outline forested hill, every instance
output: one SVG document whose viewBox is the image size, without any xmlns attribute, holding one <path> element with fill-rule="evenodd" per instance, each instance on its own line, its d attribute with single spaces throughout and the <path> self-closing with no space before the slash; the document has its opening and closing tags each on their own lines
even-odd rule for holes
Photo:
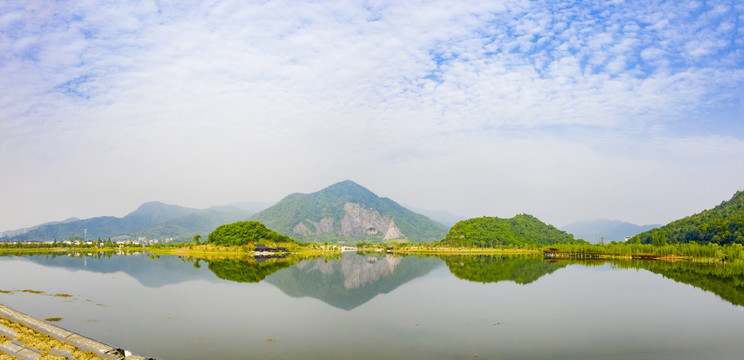
<svg viewBox="0 0 744 360">
<path fill-rule="evenodd" d="M 738 191 L 730 200 L 726 201 L 711 209 L 672 222 L 664 226 L 641 233 L 631 238 L 628 242 L 649 243 L 659 245 L 670 243 L 683 243 L 692 242 L 726 244 L 737 243 L 744 244 L 744 191 Z"/>
<path fill-rule="evenodd" d="M 435 241 L 442 239 L 446 233 L 445 227 L 422 215 L 406 209 L 391 199 L 380 197 L 364 187 L 348 180 L 330 186 L 317 192 L 309 194 L 296 193 L 289 195 L 276 204 L 254 215 L 251 220 L 258 221 L 281 234 L 306 242 L 334 242 L 338 241 L 367 242 L 406 241 L 414 242 Z"/>
<path fill-rule="evenodd" d="M 446 237 L 440 243 L 446 246 L 469 247 L 488 247 L 534 245 L 548 245 L 562 243 L 579 242 L 573 236 L 552 226 L 544 223 L 535 217 L 527 214 L 521 214 L 509 219 L 494 217 L 481 217 L 460 221 L 452 227 Z"/>
</svg>

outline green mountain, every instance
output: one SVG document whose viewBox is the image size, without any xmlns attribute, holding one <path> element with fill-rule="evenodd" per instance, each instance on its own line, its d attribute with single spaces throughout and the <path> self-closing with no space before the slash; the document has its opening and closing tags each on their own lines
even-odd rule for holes
<svg viewBox="0 0 744 360">
<path fill-rule="evenodd" d="M 577 239 L 582 239 L 591 243 L 599 243 L 603 237 L 605 244 L 612 241 L 623 242 L 627 237 L 631 237 L 639 233 L 661 226 L 660 224 L 644 225 L 637 225 L 630 223 L 617 220 L 596 219 L 585 221 L 575 222 L 558 228 L 572 234 Z"/>
<path fill-rule="evenodd" d="M 528 214 L 521 214 L 509 219 L 505 219 L 494 217 L 481 217 L 460 221 L 451 228 L 445 239 L 439 242 L 443 245 L 461 247 L 488 247 L 534 245 L 546 245 L 576 242 L 573 236 L 544 223 L 538 219 Z"/>
<path fill-rule="evenodd" d="M 738 191 L 730 200 L 724 201 L 714 208 L 672 222 L 664 226 L 641 233 L 631 238 L 629 242 L 657 244 L 697 242 L 702 243 L 730 244 L 735 243 L 744 244 L 744 191 Z"/>
<path fill-rule="evenodd" d="M 424 216 L 413 212 L 401 206 L 392 200 L 379 197 L 367 189 L 351 181 L 343 181 L 311 194 L 303 194 L 297 193 L 289 195 L 276 204 L 254 215 L 251 219 L 262 223 L 281 234 L 306 242 L 336 242 L 341 240 L 355 242 L 374 242 L 397 241 L 424 242 L 442 239 L 446 233 L 446 228 Z"/>
<path fill-rule="evenodd" d="M 3 241 L 39 241 L 64 240 L 72 236 L 83 236 L 86 228 L 88 240 L 122 237 L 129 238 L 147 237 L 148 239 L 189 238 L 196 234 L 206 235 L 221 224 L 247 219 L 251 215 L 246 211 L 235 208 L 225 207 L 218 207 L 201 210 L 188 208 L 156 202 L 147 202 L 131 213 L 121 218 L 109 216 L 98 217 L 59 223 L 44 224 L 33 228 L 21 234 L 2 238 Z"/>
</svg>

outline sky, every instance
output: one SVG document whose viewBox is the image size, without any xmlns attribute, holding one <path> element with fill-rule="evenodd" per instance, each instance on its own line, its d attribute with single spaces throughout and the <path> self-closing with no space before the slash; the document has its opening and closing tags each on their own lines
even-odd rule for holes
<svg viewBox="0 0 744 360">
<path fill-rule="evenodd" d="M 293 192 L 311 193 L 347 178 L 402 204 L 469 217 L 531 214 L 555 226 L 594 218 L 615 219 L 640 224 L 665 223 L 713 207 L 744 188 L 744 3 L 736 1 L 399 1 L 187 1 L 3 1 L 0 5 L 0 232 L 73 217 L 124 216 L 146 200 L 199 208 L 248 201 L 276 201 Z"/>
</svg>

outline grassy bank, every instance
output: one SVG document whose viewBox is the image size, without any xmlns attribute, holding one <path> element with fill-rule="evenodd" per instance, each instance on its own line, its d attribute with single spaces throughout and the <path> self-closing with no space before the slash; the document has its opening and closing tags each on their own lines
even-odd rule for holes
<svg viewBox="0 0 744 360">
<path fill-rule="evenodd" d="M 398 254 L 465 255 L 469 254 L 480 255 L 489 254 L 500 255 L 539 254 L 551 249 L 574 254 L 589 253 L 610 259 L 654 258 L 671 260 L 678 259 L 697 262 L 718 263 L 725 263 L 744 267 L 744 246 L 740 244 L 721 245 L 713 244 L 684 243 L 660 245 L 628 243 L 592 244 L 558 244 L 547 246 L 533 246 L 529 245 L 496 247 L 445 247 L 437 243 L 412 244 L 408 243 L 396 243 L 392 244 L 359 244 L 358 250 L 368 252 L 385 252 Z M 209 244 L 179 243 L 166 245 L 142 246 L 132 245 L 114 248 L 106 247 L 54 247 L 26 245 L 22 247 L 0 246 L 0 254 L 45 253 L 56 252 L 107 253 L 143 251 L 161 255 L 176 255 L 192 257 L 212 258 L 253 256 L 253 246 L 217 246 Z M 286 254 L 301 256 L 319 256 L 339 254 L 342 248 L 332 245 L 302 244 L 294 243 L 278 243 L 272 246 L 286 247 Z"/>
</svg>

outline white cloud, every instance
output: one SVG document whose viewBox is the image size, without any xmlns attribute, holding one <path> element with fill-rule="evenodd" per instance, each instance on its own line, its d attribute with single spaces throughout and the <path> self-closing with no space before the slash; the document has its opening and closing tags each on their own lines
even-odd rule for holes
<svg viewBox="0 0 744 360">
<path fill-rule="evenodd" d="M 714 5 L 685 6 L 628 1 L 565 6 L 562 2 L 322 2 L 273 1 L 260 4 L 232 1 L 156 4 L 149 1 L 101 4 L 94 1 L 63 5 L 9 3 L 0 8 L 0 129 L 0 166 L 20 176 L 0 179 L 0 187 L 19 188 L 16 203 L 47 186 L 36 205 L 50 198 L 64 205 L 67 198 L 53 194 L 96 189 L 99 198 L 110 189 L 95 178 L 102 174 L 119 179 L 141 177 L 146 180 L 112 182 L 132 203 L 154 199 L 210 205 L 240 193 L 239 201 L 256 196 L 280 197 L 305 181 L 321 184 L 359 175 L 389 189 L 401 176 L 387 180 L 376 172 L 398 174 L 422 181 L 450 166 L 460 174 L 476 174 L 481 181 L 448 175 L 428 188 L 441 190 L 459 181 L 463 200 L 451 197 L 444 206 L 487 209 L 505 193 L 495 186 L 487 203 L 478 201 L 494 182 L 508 188 L 523 187 L 509 207 L 525 200 L 547 217 L 566 212 L 527 197 L 531 190 L 547 196 L 552 190 L 574 195 L 589 185 L 598 197 L 615 198 L 608 175 L 598 177 L 581 171 L 620 157 L 623 172 L 649 172 L 654 179 L 670 180 L 666 173 L 685 173 L 681 168 L 658 170 L 669 159 L 633 150 L 690 149 L 678 144 L 703 144 L 723 153 L 705 151 L 710 162 L 694 162 L 704 171 L 717 171 L 742 151 L 739 141 L 744 134 L 724 134 L 714 129 L 700 139 L 678 130 L 678 124 L 698 120 L 712 109 L 731 102 L 744 80 L 741 48 L 729 49 L 741 9 L 718 10 Z M 89 179 L 78 185 L 44 181 L 71 171 Z M 492 167 L 506 162 L 509 172 L 525 174 L 518 178 L 479 167 L 479 157 Z M 406 203 L 439 207 L 422 192 Z M 593 138 L 608 136 L 618 151 L 608 151 Z M 578 146 L 564 139 L 575 130 L 584 134 L 576 140 L 591 144 Z M 562 182 L 545 186 L 543 169 Z M 632 190 L 645 193 L 657 190 L 637 182 Z M 676 150 L 670 157 L 686 158 L 691 154 Z M 720 142 L 730 145 L 722 150 L 711 144 Z M 583 208 L 593 209 L 587 196 Z"/>
</svg>

